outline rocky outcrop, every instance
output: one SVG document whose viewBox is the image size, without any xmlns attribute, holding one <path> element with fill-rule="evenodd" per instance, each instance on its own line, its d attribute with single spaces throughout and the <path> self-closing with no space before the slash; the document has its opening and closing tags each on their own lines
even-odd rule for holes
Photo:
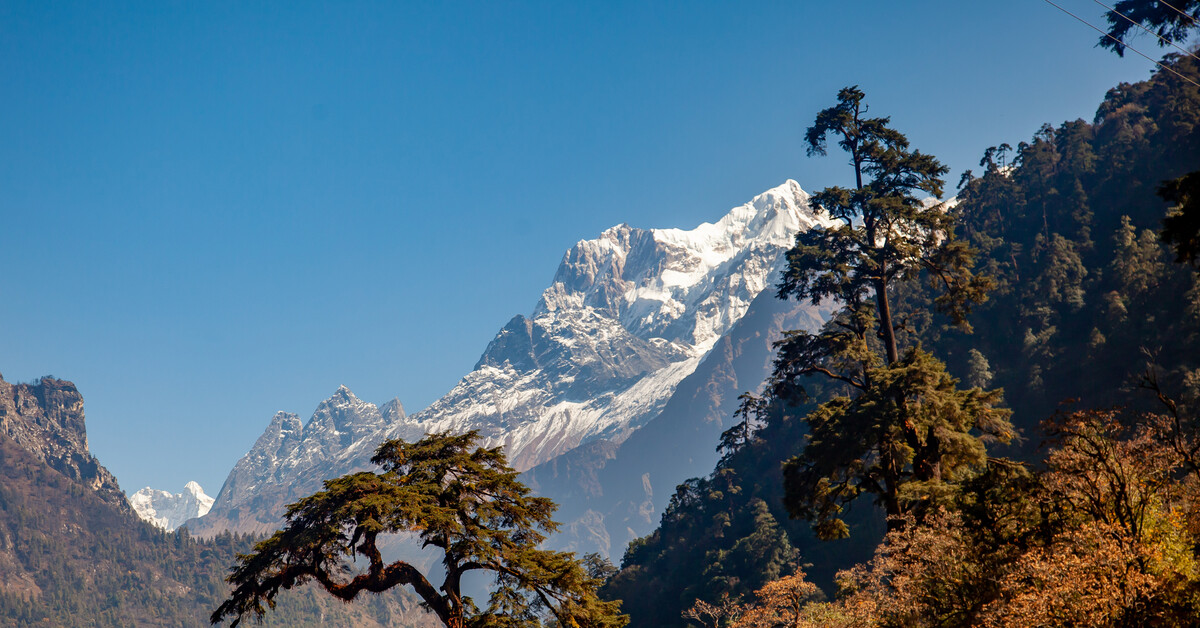
<svg viewBox="0 0 1200 628">
<path fill-rule="evenodd" d="M 278 527 L 285 505 L 320 489 L 322 480 L 371 467 L 369 459 L 389 428 L 410 423 L 399 400 L 394 399 L 380 407 L 360 399 L 344 385 L 318 406 L 307 422 L 289 412 L 278 412 L 247 454 L 237 462 L 215 499 L 212 509 L 205 516 L 184 523 L 192 535 L 208 536 L 224 530 L 246 533 L 266 533 Z M 418 437 L 425 432 L 416 429 L 405 436 Z"/>
<path fill-rule="evenodd" d="M 93 490 L 106 502 L 126 512 L 132 511 L 115 477 L 90 454 L 84 420 L 83 399 L 75 385 L 68 381 L 46 377 L 33 384 L 11 384 L 0 377 L 0 432 L 6 435 L 17 445 L 51 468 Z"/>
</svg>

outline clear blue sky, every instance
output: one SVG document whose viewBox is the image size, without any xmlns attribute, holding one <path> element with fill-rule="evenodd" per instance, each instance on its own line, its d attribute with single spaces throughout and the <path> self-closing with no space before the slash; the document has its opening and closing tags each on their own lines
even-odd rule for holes
<svg viewBox="0 0 1200 628">
<path fill-rule="evenodd" d="M 842 158 L 806 159 L 799 143 L 805 127 L 843 85 L 862 85 L 875 112 L 889 115 L 917 146 L 953 166 L 952 182 L 991 145 L 1028 139 L 1041 123 L 1091 116 L 1109 86 L 1148 77 L 1150 62 L 1094 49 L 1095 33 L 1040 0 L 1007 2 L 573 2 L 513 3 L 16 2 L 0 0 L 0 372 L 11 382 L 52 374 L 76 382 L 85 397 L 92 450 L 130 492 L 148 484 L 176 491 L 193 478 L 215 495 L 227 473 L 280 408 L 307 415 L 341 383 L 375 403 L 397 396 L 414 412 L 446 392 L 474 363 L 495 332 L 515 313 L 529 313 L 567 247 L 614 224 L 692 227 L 791 177 L 810 190 L 849 180 Z M 1103 10 L 1088 0 L 1061 0 L 1098 24 Z"/>
</svg>

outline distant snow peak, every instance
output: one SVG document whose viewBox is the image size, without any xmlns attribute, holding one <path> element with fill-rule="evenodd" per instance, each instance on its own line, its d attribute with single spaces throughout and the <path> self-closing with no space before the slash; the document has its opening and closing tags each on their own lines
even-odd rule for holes
<svg viewBox="0 0 1200 628">
<path fill-rule="evenodd" d="M 197 482 L 191 481 L 186 484 L 182 493 L 175 494 L 146 487 L 138 491 L 129 497 L 130 504 L 139 517 L 152 524 L 167 531 L 173 531 L 186 521 L 207 514 L 214 503 L 214 498 L 207 495 Z"/>
</svg>

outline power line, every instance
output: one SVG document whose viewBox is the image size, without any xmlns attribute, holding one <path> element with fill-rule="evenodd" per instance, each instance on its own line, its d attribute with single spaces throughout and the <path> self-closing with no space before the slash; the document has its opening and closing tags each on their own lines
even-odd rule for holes
<svg viewBox="0 0 1200 628">
<path fill-rule="evenodd" d="M 1175 7 L 1164 0 L 1157 0 L 1162 4 L 1167 6 L 1172 9 L 1178 13 L 1194 25 L 1198 25 L 1194 18 L 1183 11 Z"/>
<path fill-rule="evenodd" d="M 1099 0 L 1092 0 L 1097 4 L 1107 9 L 1112 13 L 1118 15 L 1147 33 L 1156 36 L 1162 43 L 1170 45 L 1187 55 L 1200 62 L 1200 57 L 1181 47 L 1170 40 L 1152 31 L 1144 26 L 1139 22 L 1133 20 L 1124 14 L 1119 12 L 1114 8 L 1107 5 Z"/>
<path fill-rule="evenodd" d="M 1126 44 L 1103 30 L 1093 25 L 1077 15 L 1057 4 L 1051 0 L 1044 0 L 1044 1 L 1081 22 L 1124 47 L 1132 50 L 1139 55 L 1150 61 L 1162 69 L 1172 73 L 1200 89 L 1200 84 L 1188 77 L 1148 56 L 1135 48 Z"/>
</svg>

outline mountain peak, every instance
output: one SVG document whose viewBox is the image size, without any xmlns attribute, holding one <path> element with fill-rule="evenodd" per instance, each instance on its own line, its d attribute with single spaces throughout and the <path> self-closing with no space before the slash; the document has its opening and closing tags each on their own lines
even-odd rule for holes
<svg viewBox="0 0 1200 628">
<path fill-rule="evenodd" d="M 397 396 L 395 397 L 379 408 L 386 422 L 390 423 L 398 420 L 403 419 L 407 416 L 403 405 Z"/>
<path fill-rule="evenodd" d="M 214 498 L 207 495 L 197 482 L 189 481 L 185 486 L 183 492 L 177 494 L 146 487 L 129 496 L 129 503 L 140 518 L 166 531 L 173 531 L 187 520 L 208 514 L 214 502 Z"/>
<path fill-rule="evenodd" d="M 342 408 L 369 405 L 374 409 L 374 405 L 364 401 L 359 398 L 345 385 L 339 385 L 339 387 L 326 399 L 319 404 L 319 409 L 323 407 L 335 407 Z"/>
<path fill-rule="evenodd" d="M 809 195 L 792 179 L 759 194 L 746 203 L 728 210 L 716 223 L 705 222 L 691 229 L 667 228 L 644 230 L 622 224 L 604 231 L 599 238 L 579 242 L 566 253 L 552 283 L 536 307 L 533 319 L 556 313 L 592 309 L 608 317 L 616 318 L 625 329 L 644 340 L 658 339 L 686 347 L 691 354 L 702 353 L 737 320 L 757 293 L 772 282 L 783 251 L 791 246 L 796 233 L 829 221 L 809 206 Z"/>
<path fill-rule="evenodd" d="M 691 229 L 643 229 L 622 223 L 607 229 L 594 239 L 580 241 L 565 253 L 552 282 L 529 317 L 515 315 L 493 339 L 471 373 L 455 389 L 413 419 L 434 424 L 429 429 L 478 429 L 495 443 L 503 443 L 518 469 L 592 438 L 619 439 L 655 413 L 663 400 L 743 315 L 757 295 L 772 284 L 797 233 L 829 221 L 809 206 L 809 196 L 795 180 L 788 180 L 727 211 L 715 222 L 704 222 Z"/>
</svg>

